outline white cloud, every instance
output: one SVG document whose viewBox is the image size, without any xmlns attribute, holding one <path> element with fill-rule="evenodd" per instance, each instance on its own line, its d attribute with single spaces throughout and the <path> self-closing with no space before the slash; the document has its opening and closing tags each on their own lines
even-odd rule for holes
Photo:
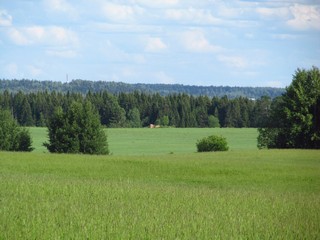
<svg viewBox="0 0 320 240">
<path fill-rule="evenodd" d="M 143 33 L 148 32 L 157 33 L 161 33 L 163 32 L 163 28 L 161 26 L 137 24 L 116 23 L 92 23 L 94 24 L 90 24 L 89 28 L 94 29 L 97 31 L 117 33 Z"/>
<path fill-rule="evenodd" d="M 318 6 L 305 5 L 295 4 L 294 6 L 290 7 L 290 10 L 293 16 L 293 18 L 287 21 L 287 24 L 292 27 L 299 30 L 306 30 L 313 29 L 320 30 L 320 7 Z"/>
<path fill-rule="evenodd" d="M 16 44 L 19 45 L 26 45 L 31 44 L 31 43 L 25 35 L 21 32 L 14 28 L 13 28 L 9 30 L 8 33 L 9 38 Z"/>
<path fill-rule="evenodd" d="M 314 5 L 292 4 L 290 5 L 286 4 L 282 4 L 285 6 L 279 7 L 262 7 L 256 8 L 256 12 L 263 18 L 271 20 L 279 19 L 284 21 L 287 25 L 295 29 L 300 30 L 309 30 L 311 29 L 320 30 L 320 5 Z"/>
<path fill-rule="evenodd" d="M 144 9 L 136 5 L 129 5 L 117 4 L 109 2 L 106 2 L 102 4 L 102 10 L 105 16 L 106 17 L 112 21 L 120 21 L 118 22 L 127 21 L 134 21 L 136 18 L 136 16 L 141 15 L 144 11 Z"/>
<path fill-rule="evenodd" d="M 165 7 L 177 5 L 179 2 L 179 0 L 151 0 L 153 1 L 147 0 L 137 0 L 135 1 L 139 4 L 145 5 L 151 7 Z"/>
<path fill-rule="evenodd" d="M 280 19 L 285 19 L 289 17 L 290 16 L 290 12 L 288 7 L 275 7 L 271 8 L 261 7 L 262 8 L 257 8 L 256 11 L 261 17 L 268 19 L 274 20 L 275 18 Z"/>
<path fill-rule="evenodd" d="M 266 82 L 266 86 L 270 87 L 281 88 L 285 87 L 283 83 L 279 81 L 268 81 L 270 82 Z"/>
<path fill-rule="evenodd" d="M 223 49 L 219 46 L 217 46 L 212 44 L 207 40 L 202 31 L 198 30 L 192 30 L 194 31 L 190 31 L 184 32 L 181 36 L 181 40 L 185 48 L 190 51 L 197 52 L 205 52 L 209 53 L 221 51 Z"/>
<path fill-rule="evenodd" d="M 222 62 L 228 66 L 233 68 L 242 69 L 247 67 L 248 65 L 248 63 L 246 59 L 240 56 L 235 56 L 219 55 L 218 58 L 219 61 Z"/>
<path fill-rule="evenodd" d="M 7 13 L 8 12 L 4 10 L 0 10 L 0 26 L 5 27 L 11 26 L 12 24 L 12 16 Z"/>
<path fill-rule="evenodd" d="M 43 72 L 42 69 L 39 68 L 35 66 L 31 65 L 27 66 L 27 68 L 30 73 L 32 77 L 36 77 L 40 76 Z"/>
<path fill-rule="evenodd" d="M 209 10 L 190 8 L 188 9 L 169 9 L 165 11 L 165 18 L 172 20 L 178 21 L 184 23 L 189 22 L 187 23 L 206 24 L 220 24 L 221 20 L 217 18 L 214 17 Z"/>
<path fill-rule="evenodd" d="M 74 58 L 78 56 L 77 52 L 74 50 L 47 50 L 46 53 L 47 55 L 52 56 L 64 58 Z"/>
<path fill-rule="evenodd" d="M 270 36 L 274 39 L 284 40 L 288 40 L 297 39 L 297 36 L 292 34 L 273 34 Z"/>
<path fill-rule="evenodd" d="M 168 76 L 165 72 L 161 71 L 160 72 L 156 72 L 154 75 L 157 81 L 157 83 L 168 84 L 174 84 L 175 82 L 175 81 L 172 77 Z"/>
<path fill-rule="evenodd" d="M 44 5 L 46 6 L 47 10 L 55 12 L 60 12 L 65 14 L 71 17 L 72 18 L 77 18 L 78 14 L 75 8 L 69 3 L 65 0 L 44 0 Z"/>
<path fill-rule="evenodd" d="M 20 45 L 44 44 L 47 45 L 68 45 L 77 46 L 79 42 L 77 35 L 72 31 L 66 29 L 62 27 L 53 26 L 49 27 L 35 26 L 30 27 L 16 28 L 11 28 L 8 32 L 9 37 L 15 44 Z"/>
<path fill-rule="evenodd" d="M 5 71 L 7 75 L 8 74 L 11 78 L 12 76 L 14 77 L 18 75 L 18 68 L 17 64 L 13 63 L 9 63 L 11 64 L 7 64 L 5 67 Z"/>
<path fill-rule="evenodd" d="M 145 51 L 150 52 L 157 52 L 162 51 L 166 49 L 167 49 L 167 45 L 159 38 L 150 37 L 149 39 L 148 37 L 147 43 L 145 49 Z"/>
</svg>

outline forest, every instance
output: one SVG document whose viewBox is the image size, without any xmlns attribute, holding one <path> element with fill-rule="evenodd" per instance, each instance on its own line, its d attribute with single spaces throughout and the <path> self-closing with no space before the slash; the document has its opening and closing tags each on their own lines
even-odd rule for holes
<svg viewBox="0 0 320 240">
<path fill-rule="evenodd" d="M 179 84 L 143 84 L 139 83 L 135 84 L 131 84 L 120 82 L 92 81 L 76 79 L 69 82 L 47 81 L 30 80 L 26 79 L 19 80 L 15 79 L 12 80 L 0 79 L 0 92 L 7 90 L 14 93 L 21 91 L 25 93 L 44 91 L 52 92 L 53 91 L 65 93 L 69 92 L 86 94 L 88 91 L 95 92 L 107 91 L 112 94 L 140 92 L 151 94 L 158 93 L 162 96 L 173 94 L 185 93 L 189 95 L 196 96 L 220 97 L 227 96 L 228 98 L 245 97 L 256 99 L 267 96 L 274 98 L 279 96 L 286 90 L 282 88 L 260 87 L 241 87 L 219 86 L 191 86 Z"/>
<path fill-rule="evenodd" d="M 190 127 L 264 127 L 267 119 L 272 101 L 270 97 L 265 96 L 255 100 L 244 97 L 229 98 L 226 96 L 222 97 L 194 96 L 180 93 L 163 96 L 157 93 L 151 94 L 136 91 L 132 93 L 123 93 L 113 94 L 107 91 L 93 92 L 90 91 L 85 94 L 70 92 L 65 93 L 53 91 L 41 91 L 26 93 L 20 91 L 15 93 L 6 90 L 0 94 L 0 108 L 10 111 L 19 124 L 23 126 L 45 126 L 56 108 L 61 106 L 64 111 L 68 110 L 73 102 L 91 102 L 100 115 L 101 124 L 110 127 L 146 127 L 150 124 L 160 125 L 163 127 L 177 127 L 181 128 Z"/>
</svg>

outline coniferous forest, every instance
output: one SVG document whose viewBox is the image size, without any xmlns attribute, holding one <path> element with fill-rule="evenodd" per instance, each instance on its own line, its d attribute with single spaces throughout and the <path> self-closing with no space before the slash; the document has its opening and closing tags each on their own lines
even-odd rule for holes
<svg viewBox="0 0 320 240">
<path fill-rule="evenodd" d="M 163 96 L 157 93 L 150 94 L 136 91 L 131 93 L 121 93 L 113 94 L 107 91 L 93 92 L 90 91 L 85 94 L 73 92 L 40 91 L 27 93 L 20 91 L 14 93 L 7 90 L 0 93 L 0 107 L 5 110 L 10 110 L 12 114 L 21 126 L 45 126 L 57 107 L 61 107 L 67 112 L 73 102 L 82 102 L 87 101 L 91 102 L 98 112 L 100 116 L 101 124 L 110 127 L 145 127 L 153 124 L 170 127 L 264 127 L 267 119 L 272 101 L 270 97 L 262 97 L 256 100 L 245 97 L 228 98 L 227 96 L 221 97 L 195 96 L 182 93 Z"/>
</svg>

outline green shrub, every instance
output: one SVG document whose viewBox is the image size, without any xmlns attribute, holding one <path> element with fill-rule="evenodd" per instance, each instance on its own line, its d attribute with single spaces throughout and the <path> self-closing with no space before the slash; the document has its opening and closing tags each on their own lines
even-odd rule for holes
<svg viewBox="0 0 320 240">
<path fill-rule="evenodd" d="M 196 145 L 197 145 L 197 148 L 198 152 L 205 152 L 222 151 L 227 151 L 229 148 L 227 143 L 226 138 L 225 138 L 221 136 L 212 135 L 207 137 L 206 137 L 198 141 Z"/>
</svg>

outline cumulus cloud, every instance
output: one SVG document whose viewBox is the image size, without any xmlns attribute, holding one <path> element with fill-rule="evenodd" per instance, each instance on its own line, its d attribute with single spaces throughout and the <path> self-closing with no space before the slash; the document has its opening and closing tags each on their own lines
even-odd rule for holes
<svg viewBox="0 0 320 240">
<path fill-rule="evenodd" d="M 71 17 L 71 18 L 75 18 L 79 15 L 78 14 L 75 8 L 70 3 L 65 0 L 44 0 L 44 5 L 46 6 L 46 10 L 56 12 L 60 12 L 65 14 Z"/>
<path fill-rule="evenodd" d="M 75 50 L 71 50 L 71 49 L 69 50 L 47 50 L 46 53 L 47 55 L 52 56 L 63 58 L 74 58 L 78 56 L 77 52 Z"/>
<path fill-rule="evenodd" d="M 261 8 L 257 8 L 256 11 L 261 17 L 268 19 L 274 20 L 275 18 L 280 19 L 285 19 L 289 17 L 290 16 L 290 12 L 289 8 L 285 7 L 275 7 L 271 8 L 263 7 L 259 7 Z"/>
<path fill-rule="evenodd" d="M 200 9 L 191 8 L 187 9 L 169 9 L 165 11 L 165 18 L 172 20 L 179 21 L 183 23 L 189 22 L 187 23 L 206 24 L 217 24 L 221 23 L 221 20 L 213 16 L 210 11 L 204 9 Z"/>
<path fill-rule="evenodd" d="M 12 24 L 12 16 L 7 13 L 8 12 L 4 10 L 0 10 L 0 26 L 5 27 L 11 26 Z"/>
<path fill-rule="evenodd" d="M 182 33 L 181 38 L 182 43 L 187 50 L 194 52 L 206 52 L 208 53 L 217 52 L 223 49 L 219 46 L 214 45 L 209 42 L 201 30 L 194 30 L 193 31 L 189 31 Z"/>
<path fill-rule="evenodd" d="M 248 63 L 246 59 L 240 56 L 233 56 L 221 55 L 217 57 L 220 62 L 222 62 L 230 67 L 240 69 L 246 68 L 248 65 Z"/>
<path fill-rule="evenodd" d="M 289 26 L 295 29 L 300 30 L 320 30 L 320 5 L 310 5 L 298 4 L 290 5 L 284 4 L 287 6 L 277 7 L 260 7 L 256 9 L 256 12 L 263 18 L 271 20 L 278 19 L 282 20 Z"/>
<path fill-rule="evenodd" d="M 157 52 L 162 51 L 166 49 L 167 49 L 167 45 L 159 38 L 150 37 L 149 39 L 148 37 L 146 48 L 145 46 L 145 51 L 150 52 Z"/>
<path fill-rule="evenodd" d="M 27 45 L 31 43 L 25 35 L 21 32 L 14 28 L 13 28 L 9 30 L 8 35 L 11 40 L 16 44 L 19 45 Z"/>
<path fill-rule="evenodd" d="M 5 70 L 6 74 L 10 76 L 14 76 L 18 75 L 18 67 L 16 63 L 10 63 L 5 66 Z"/>
<path fill-rule="evenodd" d="M 179 2 L 179 0 L 151 0 L 153 1 L 147 0 L 137 0 L 135 1 L 139 4 L 145 5 L 151 7 L 165 7 L 177 5 Z"/>
<path fill-rule="evenodd" d="M 77 35 L 73 32 L 62 27 L 53 26 L 49 27 L 37 26 L 31 26 L 29 27 L 15 28 L 11 28 L 8 32 L 9 37 L 15 44 L 20 45 L 44 44 L 47 45 L 70 45 L 74 46 L 78 45 L 79 41 Z"/>
<path fill-rule="evenodd" d="M 117 4 L 109 2 L 104 2 L 102 5 L 102 9 L 103 13 L 106 17 L 112 21 L 121 21 L 119 22 L 126 21 L 134 21 L 136 18 L 136 16 L 141 15 L 144 11 L 144 9 L 136 5 L 131 5 Z"/>
<path fill-rule="evenodd" d="M 33 65 L 28 65 L 27 68 L 29 72 L 32 77 L 36 77 L 40 76 L 43 72 L 42 69 Z"/>
<path fill-rule="evenodd" d="M 159 72 L 154 73 L 154 77 L 156 78 L 157 82 L 157 83 L 168 84 L 174 84 L 175 82 L 174 78 L 171 77 L 166 74 L 165 72 L 161 71 Z"/>
<path fill-rule="evenodd" d="M 289 26 L 299 30 L 306 30 L 313 29 L 320 30 L 320 6 L 316 6 L 306 5 L 295 4 L 294 6 L 290 7 L 290 10 L 293 16 L 294 17 L 286 22 Z"/>
</svg>

